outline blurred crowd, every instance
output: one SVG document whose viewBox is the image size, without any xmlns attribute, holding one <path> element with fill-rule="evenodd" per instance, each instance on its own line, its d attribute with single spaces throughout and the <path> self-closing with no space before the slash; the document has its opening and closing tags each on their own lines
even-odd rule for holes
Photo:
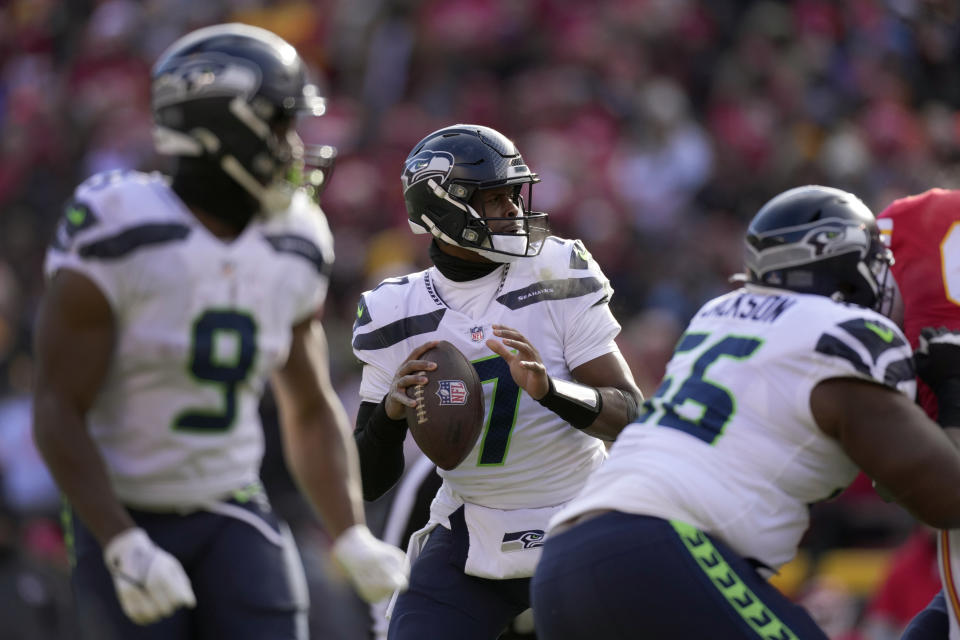
<svg viewBox="0 0 960 640">
<path fill-rule="evenodd" d="M 153 153 L 149 101 L 149 67 L 166 45 L 193 27 L 233 20 L 265 26 L 293 43 L 312 67 L 330 103 L 327 115 L 302 134 L 307 142 L 335 145 L 340 155 L 322 202 L 336 238 L 336 263 L 324 318 L 331 345 L 333 375 L 349 412 L 355 409 L 359 370 L 349 347 L 353 310 L 361 292 L 388 276 L 427 266 L 425 238 L 409 234 L 399 181 L 402 161 L 415 142 L 431 130 L 461 121 L 488 124 L 512 137 L 542 181 L 534 190 L 533 208 L 548 212 L 556 235 L 582 238 L 613 282 L 613 310 L 624 327 L 620 344 L 644 393 L 653 393 L 681 328 L 703 301 L 729 288 L 728 277 L 739 269 L 743 227 L 761 204 L 784 188 L 817 182 L 854 191 L 877 213 L 897 196 L 960 183 L 960 9 L 955 2 L 911 0 L 595 0 L 301 0 L 11 0 L 0 4 L 0 479 L 0 609 L 21 601 L 22 627 L 0 628 L 0 638 L 57 638 L 70 603 L 62 583 L 65 558 L 55 521 L 59 500 L 30 441 L 31 328 L 43 285 L 41 260 L 62 206 L 76 184 L 92 173 L 112 168 L 165 169 L 164 160 Z M 876 499 L 868 483 L 859 482 L 839 500 L 814 508 L 814 529 L 805 544 L 806 565 L 783 584 L 834 624 L 834 638 L 895 638 L 904 597 L 889 596 L 892 606 L 878 604 L 886 576 L 903 563 L 918 573 L 930 570 L 928 537 L 903 512 Z M 837 549 L 882 550 L 859 569 L 853 559 L 832 577 L 819 561 Z M 279 493 L 284 494 L 283 469 L 269 469 Z M 305 556 L 323 539 L 307 530 Z M 312 567 L 327 571 L 320 552 Z"/>
</svg>

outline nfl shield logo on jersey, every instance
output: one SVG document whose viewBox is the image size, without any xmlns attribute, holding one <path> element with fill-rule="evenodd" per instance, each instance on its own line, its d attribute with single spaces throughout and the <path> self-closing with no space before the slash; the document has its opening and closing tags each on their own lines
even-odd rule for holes
<svg viewBox="0 0 960 640">
<path fill-rule="evenodd" d="M 438 384 L 438 388 L 436 393 L 440 399 L 440 405 L 462 405 L 466 404 L 468 393 L 464 381 L 460 380 L 441 380 Z"/>
<path fill-rule="evenodd" d="M 471 327 L 471 340 L 475 342 L 479 342 L 483 340 L 484 336 L 483 326 L 477 326 L 475 327 Z"/>
</svg>

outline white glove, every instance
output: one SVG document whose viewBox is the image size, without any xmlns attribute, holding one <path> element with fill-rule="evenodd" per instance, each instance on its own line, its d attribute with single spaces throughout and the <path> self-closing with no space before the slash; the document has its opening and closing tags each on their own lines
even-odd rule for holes
<svg viewBox="0 0 960 640">
<path fill-rule="evenodd" d="M 195 607 L 196 600 L 188 577 L 179 561 L 173 556 L 154 544 L 145 531 L 139 528 L 130 528 L 115 536 L 107 545 L 104 552 L 105 563 L 112 576 L 119 601 L 125 614 L 137 624 L 145 625 L 170 615 L 180 606 Z"/>
<path fill-rule="evenodd" d="M 360 596 L 369 603 L 375 603 L 387 597 L 397 590 L 405 590 L 408 583 L 409 566 L 405 553 L 398 548 L 375 538 L 365 525 L 359 524 L 346 529 L 336 540 L 332 548 L 333 557 L 347 573 Z"/>
</svg>

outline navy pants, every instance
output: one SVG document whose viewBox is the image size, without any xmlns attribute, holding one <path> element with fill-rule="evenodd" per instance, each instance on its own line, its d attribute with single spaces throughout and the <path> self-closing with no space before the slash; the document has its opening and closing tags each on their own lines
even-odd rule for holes
<svg viewBox="0 0 960 640">
<path fill-rule="evenodd" d="M 945 596 L 942 589 L 924 609 L 913 618 L 902 635 L 901 640 L 947 640 L 949 633 L 949 621 Z"/>
<path fill-rule="evenodd" d="M 751 564 L 723 543 L 686 524 L 645 516 L 611 512 L 588 520 L 546 540 L 542 557 L 531 585 L 537 640 L 655 640 L 708 638 L 712 640 L 743 639 L 824 640 L 828 638 L 802 607 L 793 604 L 757 573 Z"/>
<path fill-rule="evenodd" d="M 495 640 L 517 615 L 529 607 L 529 579 L 490 580 L 466 575 L 464 569 L 467 553 L 467 534 L 462 508 L 450 516 L 452 530 L 439 526 L 432 531 L 421 553 L 412 566 L 409 588 L 399 596 L 391 616 L 388 633 L 389 640 Z"/>
<path fill-rule="evenodd" d="M 104 564 L 100 545 L 87 529 L 67 511 L 64 518 L 66 538 L 72 544 L 73 564 L 71 577 L 82 639 L 90 640 L 299 640 L 307 637 L 306 613 L 308 601 L 302 565 L 288 529 L 272 512 L 265 500 L 228 501 L 226 510 L 251 519 L 247 522 L 235 516 L 203 511 L 182 515 L 129 510 L 137 525 L 145 529 L 153 541 L 181 561 L 190 579 L 198 602 L 195 609 L 179 609 L 171 616 L 144 627 L 129 620 L 121 609 L 111 577 Z"/>
</svg>

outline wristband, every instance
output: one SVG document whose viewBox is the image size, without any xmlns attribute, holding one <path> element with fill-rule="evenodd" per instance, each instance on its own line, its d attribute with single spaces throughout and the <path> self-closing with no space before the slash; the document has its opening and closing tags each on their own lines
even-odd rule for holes
<svg viewBox="0 0 960 640">
<path fill-rule="evenodd" d="M 549 409 L 575 428 L 582 430 L 593 424 L 602 409 L 602 396 L 596 388 L 565 380 L 555 380 L 548 375 L 549 388 L 547 393 L 538 401 L 540 405 Z"/>
</svg>

